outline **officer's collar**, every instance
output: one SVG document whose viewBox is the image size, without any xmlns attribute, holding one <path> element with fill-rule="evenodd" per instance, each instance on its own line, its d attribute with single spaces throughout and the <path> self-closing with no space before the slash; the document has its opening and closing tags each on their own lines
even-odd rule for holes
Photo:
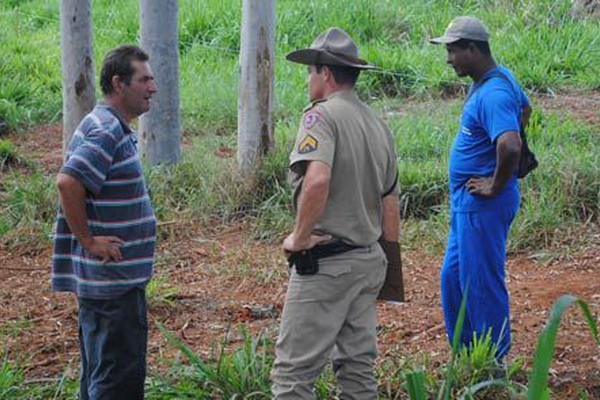
<svg viewBox="0 0 600 400">
<path fill-rule="evenodd" d="M 357 98 L 356 92 L 352 89 L 342 89 L 335 91 L 328 96 L 326 100 L 329 100 L 336 97 L 345 98 Z"/>
<path fill-rule="evenodd" d="M 305 107 L 303 111 L 306 112 L 313 108 L 316 105 L 337 97 L 341 98 L 354 99 L 358 99 L 356 92 L 352 89 L 343 89 L 334 92 L 330 94 L 325 98 L 316 100 L 306 107 Z"/>
</svg>

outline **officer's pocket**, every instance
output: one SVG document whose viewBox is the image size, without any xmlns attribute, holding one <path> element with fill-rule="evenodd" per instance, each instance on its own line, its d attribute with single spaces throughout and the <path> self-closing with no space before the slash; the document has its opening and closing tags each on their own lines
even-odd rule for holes
<svg viewBox="0 0 600 400">
<path fill-rule="evenodd" d="M 351 266 L 347 264 L 332 264 L 324 263 L 320 262 L 319 270 L 319 274 L 332 277 L 337 277 L 347 273 L 351 272 Z"/>
</svg>

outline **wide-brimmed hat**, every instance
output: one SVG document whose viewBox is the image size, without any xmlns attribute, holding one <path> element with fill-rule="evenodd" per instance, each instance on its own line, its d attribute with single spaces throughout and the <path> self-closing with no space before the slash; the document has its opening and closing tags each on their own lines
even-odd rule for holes
<svg viewBox="0 0 600 400">
<path fill-rule="evenodd" d="M 487 29 L 481 21 L 471 16 L 460 16 L 451 21 L 444 34 L 444 35 L 430 40 L 431 43 L 436 44 L 448 44 L 453 43 L 461 39 L 465 39 L 479 41 L 487 42 L 489 38 L 489 33 Z"/>
<path fill-rule="evenodd" d="M 356 45 L 346 32 L 339 28 L 333 27 L 321 34 L 315 39 L 310 48 L 293 51 L 285 57 L 290 61 L 307 65 L 314 65 L 318 64 L 350 67 L 360 69 L 375 69 L 377 68 L 359 57 L 358 49 Z"/>
</svg>

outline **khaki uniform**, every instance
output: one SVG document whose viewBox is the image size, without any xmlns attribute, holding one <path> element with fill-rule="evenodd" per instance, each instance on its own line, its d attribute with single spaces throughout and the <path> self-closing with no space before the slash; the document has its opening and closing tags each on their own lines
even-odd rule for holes
<svg viewBox="0 0 600 400">
<path fill-rule="evenodd" d="M 347 243 L 361 247 L 345 253 L 319 260 L 319 272 L 314 275 L 300 275 L 292 271 L 282 317 L 273 372 L 273 393 L 277 399 L 314 399 L 313 385 L 329 359 L 333 357 L 333 366 L 343 399 L 375 399 L 377 395 L 377 383 L 374 377 L 373 367 L 376 357 L 376 299 L 385 277 L 387 260 L 377 241 L 382 233 L 382 196 L 396 194 L 397 164 L 392 135 L 384 122 L 367 106 L 358 99 L 354 91 L 338 91 L 325 100 L 314 104 L 306 110 L 301 122 L 296 142 L 290 157 L 290 178 L 294 191 L 294 202 L 297 207 L 307 162 L 318 160 L 331 166 L 330 190 L 324 212 L 315 227 L 315 232 L 329 234 Z"/>
</svg>

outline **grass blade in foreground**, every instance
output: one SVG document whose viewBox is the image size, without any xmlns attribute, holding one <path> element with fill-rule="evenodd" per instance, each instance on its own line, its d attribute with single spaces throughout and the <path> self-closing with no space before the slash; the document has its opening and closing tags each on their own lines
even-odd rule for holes
<svg viewBox="0 0 600 400">
<path fill-rule="evenodd" d="M 260 333 L 254 340 L 246 330 L 242 330 L 243 342 L 242 347 L 230 353 L 226 352 L 224 344 L 220 348 L 219 356 L 214 362 L 206 363 L 179 339 L 162 325 L 157 323 L 158 328 L 170 344 L 182 352 L 196 369 L 201 382 L 207 388 L 212 389 L 214 398 L 235 399 L 266 399 L 270 397 L 270 388 L 269 373 L 271 369 L 273 360 L 268 351 L 268 340 Z"/>
<path fill-rule="evenodd" d="M 595 341 L 600 345 L 600 338 L 598 332 L 598 328 L 590 312 L 587 304 L 583 301 L 571 295 L 563 295 L 557 300 L 552 309 L 546 326 L 539 338 L 538 346 L 534 360 L 534 364 L 530 380 L 528 394 L 528 399 L 532 400 L 549 399 L 549 391 L 547 387 L 550 364 L 553 357 L 557 333 L 562 315 L 571 304 L 577 303 L 583 311 Z"/>
<path fill-rule="evenodd" d="M 451 395 L 451 389 L 453 384 L 454 366 L 456 358 L 459 353 L 460 341 L 463 329 L 464 321 L 466 314 L 466 308 L 469 286 L 469 282 L 467 281 L 462 299 L 458 317 L 456 322 L 452 344 L 452 360 L 448 368 L 448 370 L 442 391 L 438 397 L 447 400 L 449 400 Z"/>
<path fill-rule="evenodd" d="M 406 381 L 405 387 L 408 393 L 410 400 L 427 400 L 427 391 L 425 385 L 425 375 L 424 371 L 415 371 L 413 372 L 407 373 L 405 377 Z"/>
</svg>

